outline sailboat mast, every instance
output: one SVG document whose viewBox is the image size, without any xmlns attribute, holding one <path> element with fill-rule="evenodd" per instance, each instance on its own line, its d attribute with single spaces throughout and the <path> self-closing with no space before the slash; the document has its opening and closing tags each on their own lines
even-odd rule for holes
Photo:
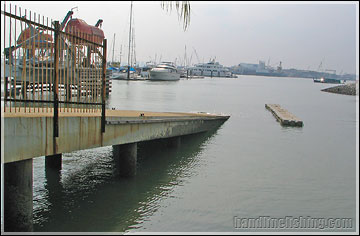
<svg viewBox="0 0 360 236">
<path fill-rule="evenodd" d="M 121 67 L 121 63 L 122 51 L 122 45 L 121 43 L 120 54 L 120 58 L 119 67 Z"/>
<path fill-rule="evenodd" d="M 133 3 L 131 0 L 130 16 L 130 21 L 129 36 L 129 43 L 128 58 L 128 72 L 127 77 L 129 80 L 130 76 L 130 61 L 131 45 L 131 39 L 132 23 L 132 9 Z"/>
<path fill-rule="evenodd" d="M 134 28 L 133 26 L 133 31 L 132 35 L 133 37 L 132 41 L 133 47 L 133 52 L 132 59 L 134 67 L 136 67 L 137 60 L 136 59 L 136 49 L 135 34 Z"/>
<path fill-rule="evenodd" d="M 113 47 L 112 59 L 112 63 L 114 63 L 114 56 L 115 42 L 115 32 L 114 34 Z"/>
<path fill-rule="evenodd" d="M 185 48 L 184 59 L 184 67 L 187 67 L 187 61 L 186 58 L 187 60 L 186 51 L 186 46 L 185 44 Z"/>
</svg>

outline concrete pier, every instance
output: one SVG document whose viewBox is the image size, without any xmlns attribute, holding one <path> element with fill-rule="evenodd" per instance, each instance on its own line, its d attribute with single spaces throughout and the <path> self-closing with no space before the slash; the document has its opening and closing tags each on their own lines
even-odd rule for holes
<svg viewBox="0 0 360 236">
<path fill-rule="evenodd" d="M 121 177 L 132 177 L 136 175 L 137 153 L 137 143 L 128 143 L 130 144 L 117 145 L 113 145 L 113 157 L 116 164 L 116 166 L 119 172 L 118 172 Z"/>
<path fill-rule="evenodd" d="M 102 120 L 100 112 L 96 113 L 90 113 L 80 109 L 76 112 L 63 112 L 59 113 L 58 121 L 59 133 L 58 137 L 54 138 L 54 121 L 52 109 L 40 110 L 36 112 L 26 112 L 25 108 L 21 107 L 14 112 L 4 112 L 4 155 L 3 159 L 4 169 L 4 231 L 28 232 L 33 230 L 32 218 L 33 214 L 33 195 L 32 182 L 33 178 L 32 159 L 36 157 L 45 156 L 47 187 L 52 202 L 57 202 L 59 193 L 53 190 L 53 186 L 60 185 L 62 160 L 62 153 L 67 153 L 75 151 L 105 146 L 114 146 L 113 155 L 121 177 L 130 177 L 136 175 L 137 152 L 137 143 L 161 139 L 165 139 L 168 147 L 180 147 L 181 139 L 187 135 L 204 132 L 216 129 L 227 120 L 230 116 L 204 113 L 184 113 L 162 112 L 132 111 L 106 110 L 105 132 L 102 132 Z"/>
<path fill-rule="evenodd" d="M 33 159 L 28 159 L 26 160 L 4 164 L 4 231 L 21 232 L 29 232 L 33 231 Z"/>
<path fill-rule="evenodd" d="M 82 111 L 69 113 L 61 112 L 58 120 L 59 132 L 59 136 L 54 144 L 53 133 L 53 110 L 41 111 L 34 113 L 24 112 L 20 108 L 20 112 L 12 113 L 4 113 L 4 146 L 6 147 L 4 151 L 4 163 L 8 163 L 32 158 L 42 156 L 52 156 L 61 153 L 68 153 L 74 151 L 100 147 L 147 141 L 157 139 L 170 138 L 207 131 L 211 129 L 215 129 L 227 120 L 230 116 L 202 113 L 184 113 L 162 112 L 132 111 L 106 110 L 106 116 L 105 133 L 101 133 L 101 113 L 87 113 Z"/>
<path fill-rule="evenodd" d="M 285 109 L 281 108 L 281 106 L 277 104 L 265 104 L 265 107 L 272 112 L 281 125 L 286 126 L 295 126 L 302 127 L 304 122 L 289 112 Z"/>
</svg>

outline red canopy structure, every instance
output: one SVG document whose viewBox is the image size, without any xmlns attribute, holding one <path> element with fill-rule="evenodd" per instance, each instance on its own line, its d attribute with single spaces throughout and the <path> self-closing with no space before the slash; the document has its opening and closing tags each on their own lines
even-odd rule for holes
<svg viewBox="0 0 360 236">
<path fill-rule="evenodd" d="M 85 39 L 98 44 L 102 44 L 105 37 L 103 32 L 101 29 L 94 26 L 88 25 L 84 20 L 78 19 L 74 18 L 76 19 L 71 19 L 68 23 L 65 29 L 65 32 L 68 33 L 79 36 L 82 38 L 86 38 Z M 79 44 L 85 44 L 78 41 L 80 40 L 75 40 L 70 36 L 68 36 L 68 40 L 72 43 Z"/>
</svg>

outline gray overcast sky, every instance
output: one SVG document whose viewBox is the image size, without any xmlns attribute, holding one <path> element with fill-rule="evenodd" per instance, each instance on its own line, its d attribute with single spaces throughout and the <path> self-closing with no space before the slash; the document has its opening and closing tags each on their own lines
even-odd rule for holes
<svg viewBox="0 0 360 236">
<path fill-rule="evenodd" d="M 357 69 L 358 48 L 359 6 L 358 2 L 224 2 L 191 2 L 191 21 L 188 31 L 184 31 L 175 11 L 168 13 L 161 8 L 160 2 L 135 2 L 133 7 L 134 13 L 137 61 L 148 61 L 157 55 L 157 60 L 174 60 L 184 56 L 186 44 L 188 58 L 192 54 L 192 63 L 198 63 L 193 48 L 195 48 L 201 62 L 208 62 L 210 58 L 214 58 L 222 64 L 228 66 L 236 65 L 242 62 L 255 63 L 262 60 L 275 66 L 281 61 L 284 68 L 291 68 L 316 70 L 322 60 L 324 69 L 334 69 L 339 73 L 342 69 L 344 73 L 355 73 Z M 79 10 L 74 10 L 73 18 L 80 18 L 93 26 L 100 18 L 104 20 L 102 28 L 108 41 L 108 55 L 112 56 L 112 45 L 114 34 L 116 34 L 115 51 L 115 57 L 119 58 L 121 44 L 123 49 L 122 61 L 125 62 L 127 58 L 130 2 L 117 1 L 109 2 L 88 1 L 78 2 L 74 1 L 56 2 L 16 2 L 6 1 L 61 22 L 70 9 L 77 6 Z"/>
</svg>

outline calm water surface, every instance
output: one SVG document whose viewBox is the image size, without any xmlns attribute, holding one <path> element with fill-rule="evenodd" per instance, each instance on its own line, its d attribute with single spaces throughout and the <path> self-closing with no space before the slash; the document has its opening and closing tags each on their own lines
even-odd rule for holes
<svg viewBox="0 0 360 236">
<path fill-rule="evenodd" d="M 358 97 L 326 93 L 319 90 L 332 85 L 316 84 L 307 79 L 240 76 L 235 79 L 206 78 L 173 82 L 129 81 L 113 81 L 112 93 L 107 104 L 109 108 L 154 111 L 179 111 L 184 112 L 201 111 L 230 114 L 231 118 L 215 131 L 188 137 L 182 140 L 182 146 L 177 149 L 166 148 L 163 142 L 152 142 L 139 145 L 137 176 L 129 179 L 116 177 L 112 158 L 112 146 L 63 154 L 63 168 L 60 174 L 45 172 L 44 157 L 34 158 L 34 231 L 129 232 L 177 231 L 224 232 L 240 232 L 233 225 L 234 216 L 255 218 L 260 216 L 281 217 L 287 216 L 353 218 L 355 223 L 356 195 L 356 102 Z M 265 107 L 265 103 L 278 103 L 304 121 L 304 128 L 283 128 Z"/>
</svg>

